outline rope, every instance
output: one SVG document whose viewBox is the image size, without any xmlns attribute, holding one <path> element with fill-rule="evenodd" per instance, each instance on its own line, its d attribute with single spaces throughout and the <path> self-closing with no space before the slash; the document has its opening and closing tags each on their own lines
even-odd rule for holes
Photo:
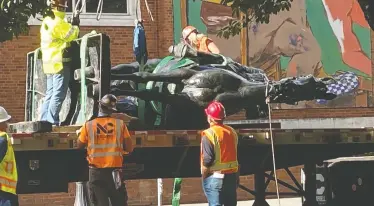
<svg viewBox="0 0 374 206">
<path fill-rule="evenodd" d="M 87 50 L 88 37 L 97 34 L 94 30 L 89 33 L 85 34 L 81 39 L 80 52 L 81 65 L 80 63 L 81 68 L 80 72 L 81 76 L 81 94 L 80 92 L 81 97 L 81 101 L 80 110 L 78 118 L 79 123 L 82 123 L 86 121 L 87 116 L 87 112 L 86 108 L 87 104 L 87 89 L 86 84 L 85 69 L 88 62 L 87 61 L 88 59 L 86 58 Z"/>
<path fill-rule="evenodd" d="M 275 180 L 277 197 L 278 201 L 278 205 L 281 206 L 280 199 L 278 182 L 276 170 L 275 153 L 273 136 L 272 127 L 271 111 L 271 107 L 269 102 L 267 98 L 266 100 L 266 104 L 267 102 L 268 107 L 269 123 L 270 135 L 272 150 L 272 156 L 273 166 L 274 176 Z M 265 75 L 264 75 L 266 83 L 266 86 L 265 97 L 268 98 L 269 78 Z"/>
<path fill-rule="evenodd" d="M 148 2 L 149 1 L 145 0 L 145 3 L 147 11 L 152 21 L 154 21 L 154 19 L 151 11 L 149 7 Z M 137 0 L 136 3 L 136 8 L 135 12 L 136 16 L 136 24 L 140 21 L 139 18 L 138 11 L 137 7 L 138 9 L 139 4 L 139 0 Z"/>
<path fill-rule="evenodd" d="M 83 1 L 82 5 L 78 11 L 78 7 L 81 2 L 81 0 L 78 0 L 75 6 L 72 14 L 72 18 L 79 16 L 83 11 L 84 7 L 85 9 L 86 4 L 86 0 L 84 1 Z"/>
<path fill-rule="evenodd" d="M 99 21 L 101 17 L 103 8 L 103 0 L 100 0 L 98 5 L 97 10 L 96 20 Z"/>
<path fill-rule="evenodd" d="M 147 0 L 145 0 L 146 7 L 147 11 L 150 16 L 152 21 L 154 21 L 154 19 L 152 15 L 151 10 L 150 11 L 149 6 Z"/>
</svg>

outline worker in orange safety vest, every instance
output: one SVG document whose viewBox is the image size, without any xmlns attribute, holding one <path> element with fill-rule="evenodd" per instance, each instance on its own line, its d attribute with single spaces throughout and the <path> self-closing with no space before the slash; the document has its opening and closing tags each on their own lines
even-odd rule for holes
<svg viewBox="0 0 374 206">
<path fill-rule="evenodd" d="M 238 170 L 239 166 L 237 158 L 237 151 L 238 137 L 234 129 L 229 126 L 223 124 L 223 121 L 226 116 L 224 107 L 220 102 L 212 101 L 205 110 L 210 127 L 210 128 L 203 131 L 201 135 L 201 169 L 203 189 L 208 201 L 209 205 L 220 206 L 224 205 L 227 206 L 236 206 L 237 204 L 236 191 L 238 183 L 239 174 Z"/>
<path fill-rule="evenodd" d="M 133 151 L 132 141 L 127 128 L 123 120 L 118 119 L 111 117 L 111 114 L 116 111 L 117 98 L 113 95 L 109 94 L 103 97 L 99 102 L 99 113 L 98 117 L 85 123 L 81 129 L 78 139 L 78 148 L 85 148 L 87 145 L 87 157 L 89 164 L 89 180 L 88 184 L 89 198 L 92 206 L 109 206 L 109 199 L 112 206 L 122 205 L 127 205 L 127 193 L 125 185 L 122 180 L 123 156 L 125 152 L 130 153 Z"/>
<path fill-rule="evenodd" d="M 196 28 L 192 26 L 188 26 L 183 29 L 182 33 L 182 37 L 185 43 L 189 44 L 190 46 L 198 51 L 203 52 L 219 54 L 220 52 L 218 48 L 214 42 L 204 34 L 200 34 Z"/>
</svg>

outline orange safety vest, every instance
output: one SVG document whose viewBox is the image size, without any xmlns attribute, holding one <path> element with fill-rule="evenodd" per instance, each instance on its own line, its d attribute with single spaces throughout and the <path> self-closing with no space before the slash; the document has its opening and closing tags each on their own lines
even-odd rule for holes
<svg viewBox="0 0 374 206">
<path fill-rule="evenodd" d="M 199 34 L 198 36 L 197 34 L 197 50 L 203 52 L 211 53 L 211 52 L 208 47 L 208 44 L 213 41 L 207 37 L 207 36 Z"/>
<path fill-rule="evenodd" d="M 122 120 L 117 119 L 109 117 L 107 118 L 97 118 L 93 120 L 86 123 L 86 127 L 88 131 L 87 157 L 89 164 L 94 166 L 98 168 L 118 168 L 123 166 L 123 152 L 124 154 L 123 145 L 123 129 L 124 124 Z"/>
<path fill-rule="evenodd" d="M 236 173 L 238 170 L 237 149 L 238 137 L 234 129 L 226 125 L 212 125 L 209 129 L 202 131 L 202 136 L 206 136 L 213 145 L 214 149 L 215 159 L 213 165 L 209 169 L 210 171 L 215 172 L 219 172 L 225 174 Z M 202 145 L 201 146 L 201 165 L 203 164 L 203 160 Z"/>
</svg>

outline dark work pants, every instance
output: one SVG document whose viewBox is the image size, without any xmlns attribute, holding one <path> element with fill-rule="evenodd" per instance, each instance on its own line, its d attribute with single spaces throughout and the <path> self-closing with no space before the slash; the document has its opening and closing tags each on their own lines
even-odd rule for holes
<svg viewBox="0 0 374 206">
<path fill-rule="evenodd" d="M 236 194 L 237 186 L 237 174 L 235 173 L 233 174 L 225 174 L 225 178 L 216 178 L 212 175 L 204 179 L 202 183 L 204 192 L 207 198 L 209 206 L 236 206 L 237 204 L 237 192 Z"/>
<path fill-rule="evenodd" d="M 124 184 L 118 189 L 115 188 L 114 182 L 112 174 L 113 168 L 89 168 L 89 180 L 88 184 L 90 204 L 92 206 L 109 206 L 109 198 L 112 206 L 127 206 L 127 193 L 126 188 Z"/>
<path fill-rule="evenodd" d="M 19 206 L 18 197 L 18 196 L 13 194 L 1 191 L 0 192 L 0 206 Z"/>
</svg>

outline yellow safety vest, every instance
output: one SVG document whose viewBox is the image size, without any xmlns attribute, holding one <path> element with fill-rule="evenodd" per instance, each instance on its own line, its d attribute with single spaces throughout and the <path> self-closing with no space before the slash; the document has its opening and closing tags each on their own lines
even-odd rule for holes
<svg viewBox="0 0 374 206">
<path fill-rule="evenodd" d="M 16 161 L 15 159 L 13 147 L 11 143 L 11 140 L 8 135 L 4 132 L 0 132 L 0 136 L 6 136 L 7 138 L 8 145 L 6 154 L 3 160 L 0 164 L 0 190 L 6 192 L 14 194 L 16 194 L 16 188 L 18 179 L 18 175 L 16 165 Z"/>
<path fill-rule="evenodd" d="M 43 20 L 40 31 L 41 35 L 41 49 L 42 53 L 43 69 L 44 73 L 49 74 L 55 74 L 60 72 L 63 68 L 63 62 L 67 62 L 71 61 L 71 58 L 63 58 L 63 53 L 66 48 L 70 47 L 70 42 L 78 38 L 79 32 L 79 27 L 73 26 L 65 20 L 65 13 L 55 10 L 53 10 L 56 18 L 47 17 Z"/>
</svg>

